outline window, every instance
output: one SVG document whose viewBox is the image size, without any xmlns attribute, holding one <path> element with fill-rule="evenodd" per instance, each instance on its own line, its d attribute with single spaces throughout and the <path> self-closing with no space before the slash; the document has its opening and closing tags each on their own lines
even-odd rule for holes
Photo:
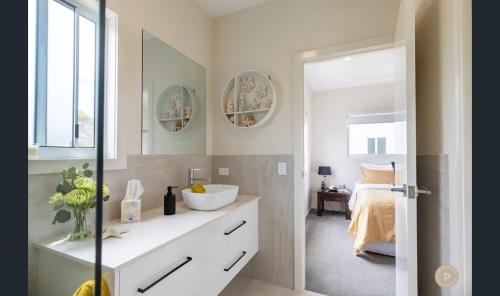
<svg viewBox="0 0 500 296">
<path fill-rule="evenodd" d="M 30 0 L 29 5 L 30 20 L 28 37 L 30 42 L 29 57 L 29 119 L 28 143 L 40 145 L 40 156 L 54 158 L 95 157 L 96 108 L 97 62 L 97 9 L 89 2 L 85 0 Z M 106 118 L 106 136 L 114 137 L 114 109 L 115 91 L 115 52 L 115 34 L 109 30 L 115 28 L 115 23 L 107 24 L 106 73 Z M 114 145 L 115 141 L 107 139 L 105 147 L 107 157 L 113 157 Z"/>
<path fill-rule="evenodd" d="M 370 155 L 374 156 L 381 155 L 392 155 L 405 154 L 406 148 L 406 122 L 401 119 L 401 113 L 386 113 L 382 114 L 373 114 L 349 116 L 347 119 L 348 131 L 348 146 L 349 155 Z"/>
<path fill-rule="evenodd" d="M 377 138 L 367 138 L 368 150 L 367 148 L 368 152 L 367 154 L 386 154 L 385 144 L 386 142 L 386 138 L 384 137 L 379 137 Z"/>
</svg>

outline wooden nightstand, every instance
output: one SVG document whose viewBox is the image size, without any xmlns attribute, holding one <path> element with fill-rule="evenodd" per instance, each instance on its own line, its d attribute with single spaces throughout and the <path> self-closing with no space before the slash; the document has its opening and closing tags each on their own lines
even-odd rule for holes
<svg viewBox="0 0 500 296">
<path fill-rule="evenodd" d="M 350 193 L 330 192 L 322 191 L 318 191 L 317 194 L 317 216 L 322 216 L 322 212 L 324 211 L 324 201 L 332 201 L 343 202 L 345 205 L 345 218 L 349 220 L 351 219 L 351 212 L 349 209 L 348 203 L 350 198 Z"/>
</svg>

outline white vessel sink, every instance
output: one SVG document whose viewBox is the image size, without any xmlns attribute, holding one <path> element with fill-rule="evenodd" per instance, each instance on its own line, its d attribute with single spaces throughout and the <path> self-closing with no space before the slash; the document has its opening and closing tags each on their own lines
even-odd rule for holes
<svg viewBox="0 0 500 296">
<path fill-rule="evenodd" d="M 206 193 L 193 193 L 190 188 L 184 189 L 182 191 L 182 196 L 185 203 L 189 208 L 196 210 L 209 211 L 218 209 L 230 204 L 234 202 L 238 194 L 239 186 L 235 185 L 213 184 L 205 185 Z"/>
</svg>

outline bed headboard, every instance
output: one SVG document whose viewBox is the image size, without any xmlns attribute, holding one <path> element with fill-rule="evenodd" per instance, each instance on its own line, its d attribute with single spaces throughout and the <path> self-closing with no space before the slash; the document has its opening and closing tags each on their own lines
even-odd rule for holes
<svg viewBox="0 0 500 296">
<path fill-rule="evenodd" d="M 393 169 L 394 177 L 394 181 L 393 185 L 395 185 L 395 162 L 393 161 L 392 160 L 391 165 Z"/>
</svg>

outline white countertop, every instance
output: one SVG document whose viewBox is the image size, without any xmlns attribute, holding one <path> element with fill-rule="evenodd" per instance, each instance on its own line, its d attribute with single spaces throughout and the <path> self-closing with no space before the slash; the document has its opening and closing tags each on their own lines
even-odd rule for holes
<svg viewBox="0 0 500 296">
<path fill-rule="evenodd" d="M 199 211 L 191 210 L 185 206 L 183 202 L 178 202 L 175 215 L 167 216 L 163 215 L 163 207 L 157 208 L 142 212 L 142 219 L 140 222 L 126 223 L 120 223 L 118 219 L 107 224 L 111 225 L 118 229 L 127 229 L 130 231 L 122 234 L 122 238 L 115 238 L 113 237 L 103 240 L 102 251 L 102 264 L 103 268 L 118 269 L 122 266 L 174 240 L 179 237 L 229 213 L 242 205 L 260 198 L 258 196 L 244 195 L 239 194 L 234 203 L 215 211 Z M 34 243 L 36 247 L 46 250 L 85 264 L 93 264 L 95 256 L 95 240 L 91 239 L 75 242 L 68 241 L 65 237 L 59 240 L 39 243 Z"/>
</svg>

